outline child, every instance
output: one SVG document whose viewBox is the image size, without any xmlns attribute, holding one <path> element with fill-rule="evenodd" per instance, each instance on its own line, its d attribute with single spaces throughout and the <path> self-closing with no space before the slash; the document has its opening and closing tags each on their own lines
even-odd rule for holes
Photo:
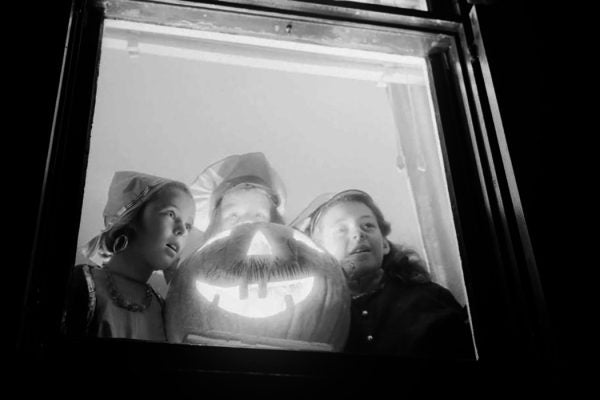
<svg viewBox="0 0 600 400">
<path fill-rule="evenodd" d="M 345 350 L 351 352 L 398 355 L 412 357 L 473 358 L 473 350 L 466 312 L 448 290 L 432 282 L 418 255 L 414 252 L 393 244 L 386 238 L 391 229 L 373 200 L 367 193 L 357 190 L 348 190 L 333 194 L 326 194 L 318 197 L 290 224 L 307 234 L 340 262 L 352 294 L 350 334 Z"/>
<path fill-rule="evenodd" d="M 183 250 L 180 257 L 180 261 L 164 271 L 164 283 L 155 285 L 166 295 L 169 283 L 173 278 L 179 265 L 214 235 L 243 223 L 263 221 L 284 224 L 283 215 L 285 207 L 286 195 L 285 187 L 277 172 L 273 169 L 263 153 L 257 152 L 229 156 L 214 163 L 201 172 L 190 186 L 196 205 L 195 223 L 187 245 Z"/>
<path fill-rule="evenodd" d="M 109 190 L 108 201 L 103 212 L 105 227 L 101 233 L 89 242 L 86 248 L 86 256 L 90 258 L 97 254 L 105 260 L 101 267 L 85 264 L 76 266 L 71 279 L 66 308 L 63 317 L 63 329 L 66 334 L 162 341 L 166 341 L 162 316 L 163 300 L 147 283 L 153 271 L 166 269 L 176 261 L 186 242 L 195 214 L 195 205 L 190 190 L 182 183 L 132 171 L 119 171 L 114 174 Z"/>
<path fill-rule="evenodd" d="M 229 156 L 207 167 L 196 179 L 190 187 L 196 201 L 197 209 L 195 226 L 204 233 L 204 241 L 215 234 L 243 223 L 252 222 L 271 222 L 283 224 L 283 215 L 285 207 L 286 195 L 284 184 L 279 176 L 269 163 L 263 153 L 256 152 Z"/>
</svg>

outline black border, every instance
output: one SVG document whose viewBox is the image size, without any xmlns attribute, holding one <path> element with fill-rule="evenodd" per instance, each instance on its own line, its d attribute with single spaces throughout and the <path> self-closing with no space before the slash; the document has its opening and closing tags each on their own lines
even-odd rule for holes
<svg viewBox="0 0 600 400">
<path fill-rule="evenodd" d="M 66 341 L 58 332 L 64 294 L 77 238 L 79 215 L 72 210 L 81 210 L 98 59 L 102 12 L 93 1 L 73 0 L 69 11 L 67 44 L 54 121 L 52 125 L 37 217 L 35 239 L 33 243 L 17 340 L 17 348 L 21 361 L 17 370 L 36 364 L 47 380 L 60 379 L 70 375 L 80 378 L 96 373 L 111 377 L 128 376 L 122 383 L 141 382 L 147 373 L 138 369 L 138 365 L 154 365 L 161 375 L 185 385 L 194 379 L 215 384 L 242 383 L 252 386 L 265 384 L 296 388 L 331 386 L 343 391 L 353 392 L 347 381 L 372 382 L 376 380 L 394 384 L 394 377 L 403 376 L 406 390 L 416 390 L 433 376 L 458 390 L 493 381 L 501 374 L 508 380 L 523 377 L 531 366 L 535 369 L 550 356 L 540 336 L 544 330 L 526 317 L 539 312 L 540 301 L 519 278 L 523 273 L 523 257 L 511 257 L 510 246 L 524 252 L 513 228 L 505 229 L 501 225 L 515 216 L 503 214 L 503 205 L 508 199 L 505 186 L 500 185 L 501 199 L 497 198 L 489 189 L 495 182 L 489 172 L 499 156 L 500 149 L 494 148 L 491 159 L 482 157 L 486 130 L 477 124 L 478 119 L 490 124 L 489 105 L 479 106 L 484 114 L 474 119 L 475 143 L 470 135 L 458 81 L 451 66 L 457 52 L 467 90 L 467 108 L 475 117 L 478 103 L 485 102 L 474 93 L 485 86 L 472 51 L 473 36 L 466 18 L 461 22 L 466 31 L 456 32 L 456 40 L 464 45 L 458 49 L 439 48 L 429 56 L 442 125 L 444 145 L 460 233 L 461 253 L 465 258 L 465 276 L 480 357 L 478 362 L 407 360 L 395 358 L 341 354 L 306 353 L 219 348 L 195 348 L 166 344 L 113 340 Z M 476 165 L 483 165 L 483 183 Z M 531 382 L 535 379 L 530 373 L 524 381 Z M 468 63 L 476 65 L 471 71 Z M 503 368 L 510 364 L 510 372 Z"/>
</svg>

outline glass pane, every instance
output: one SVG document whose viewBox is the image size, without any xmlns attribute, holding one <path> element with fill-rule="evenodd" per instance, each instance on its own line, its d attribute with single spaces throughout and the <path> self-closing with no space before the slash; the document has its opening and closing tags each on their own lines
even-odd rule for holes
<svg viewBox="0 0 600 400">
<path fill-rule="evenodd" d="M 370 193 L 392 228 L 387 239 L 417 251 L 433 281 L 450 291 L 459 308 L 468 306 L 430 89 L 426 58 L 422 57 L 421 37 L 375 30 L 368 45 L 347 45 L 323 34 L 316 40 L 278 40 L 257 35 L 175 27 L 112 19 L 105 20 L 93 123 L 79 235 L 79 249 L 87 249 L 91 239 L 110 228 L 102 212 L 107 210 L 108 191 L 116 171 L 137 171 L 194 185 L 205 168 L 229 156 L 262 152 L 287 189 L 281 227 L 292 222 L 316 196 L 355 188 Z M 307 252 L 314 258 L 324 257 L 326 245 L 290 229 L 263 224 L 244 224 L 212 235 L 196 214 L 196 224 L 185 246 L 176 246 L 173 264 L 156 269 L 148 282 L 167 300 L 166 336 L 172 341 L 195 344 L 328 351 L 343 351 L 350 320 L 349 292 L 341 270 L 324 278 L 298 261 L 298 253 Z M 221 243 L 240 259 L 220 261 L 259 270 L 267 257 L 281 261 L 286 248 L 294 247 L 295 266 L 303 273 L 288 279 L 245 278 L 241 283 L 222 282 L 233 273 L 223 266 L 218 282 L 192 277 L 181 278 L 184 270 L 205 271 L 206 252 Z M 101 285 L 108 280 L 105 296 L 108 308 L 128 285 L 115 267 L 113 277 L 102 278 L 104 267 L 95 270 Z M 78 251 L 77 264 L 107 265 L 112 259 L 95 256 L 88 258 Z M 403 50 L 389 51 L 383 43 L 388 34 Z M 107 324 L 95 328 L 98 335 L 116 336 Z M 114 254 L 133 245 L 114 241 Z M 142 333 L 133 338 L 160 340 Z M 276 271 L 275 261 L 266 269 Z M 300 22 L 293 29 L 303 31 Z"/>
</svg>

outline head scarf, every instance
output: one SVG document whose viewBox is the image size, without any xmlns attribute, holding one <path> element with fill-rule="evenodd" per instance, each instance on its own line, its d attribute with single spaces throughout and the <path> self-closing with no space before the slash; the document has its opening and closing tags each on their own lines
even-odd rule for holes
<svg viewBox="0 0 600 400">
<path fill-rule="evenodd" d="M 196 203 L 195 227 L 204 232 L 209 224 L 215 208 L 224 195 L 232 189 L 240 187 L 254 187 L 264 190 L 272 200 L 280 215 L 284 214 L 286 199 L 286 192 L 283 182 L 277 173 L 271 166 L 263 153 L 259 152 L 239 154 L 229 156 L 212 164 L 199 174 L 190 187 L 193 196 Z"/>
<path fill-rule="evenodd" d="M 310 202 L 308 206 L 298 214 L 298 215 L 289 225 L 311 236 L 323 212 L 329 208 L 329 206 L 341 201 L 352 201 L 361 202 L 371 209 L 376 218 L 384 238 L 389 234 L 391 229 L 389 224 L 385 219 L 381 211 L 369 194 L 363 191 L 355 189 L 350 189 L 335 193 L 323 193 Z"/>
<path fill-rule="evenodd" d="M 89 258 L 94 257 L 102 245 L 102 237 L 106 235 L 111 229 L 118 227 L 125 217 L 129 215 L 146 202 L 154 193 L 167 184 L 177 182 L 171 180 L 156 176 L 133 171 L 117 171 L 113 176 L 109 189 L 107 202 L 104 208 L 103 215 L 104 227 L 99 234 L 89 241 L 83 249 L 84 255 Z"/>
</svg>

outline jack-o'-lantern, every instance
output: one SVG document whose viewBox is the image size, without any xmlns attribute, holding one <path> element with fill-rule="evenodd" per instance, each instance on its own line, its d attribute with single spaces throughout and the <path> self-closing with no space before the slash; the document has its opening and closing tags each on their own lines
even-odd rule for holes
<svg viewBox="0 0 600 400">
<path fill-rule="evenodd" d="M 341 350 L 348 335 L 350 312 L 350 294 L 342 272 L 336 260 L 314 244 L 308 237 L 298 231 L 283 225 L 268 223 L 248 223 L 216 235 L 188 257 L 179 268 L 167 293 L 165 315 L 167 335 L 170 342 L 243 347 L 336 351 Z"/>
</svg>

